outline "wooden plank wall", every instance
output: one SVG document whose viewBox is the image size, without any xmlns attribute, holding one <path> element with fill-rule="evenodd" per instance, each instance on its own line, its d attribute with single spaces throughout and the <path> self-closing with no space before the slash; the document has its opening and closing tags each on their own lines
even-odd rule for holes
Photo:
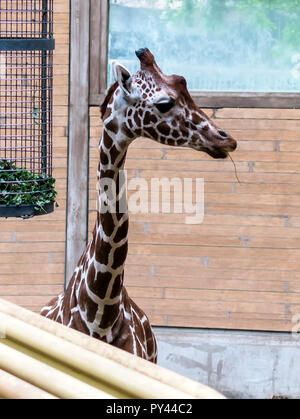
<svg viewBox="0 0 300 419">
<path fill-rule="evenodd" d="M 300 197 L 299 169 L 300 151 L 300 110 L 247 109 L 208 110 L 222 128 L 229 130 L 239 140 L 239 149 L 234 154 L 242 185 L 237 184 L 231 161 L 216 161 L 195 151 L 167 148 L 145 139 L 139 139 L 131 147 L 127 162 L 129 176 L 205 177 L 206 212 L 203 225 L 187 226 L 182 215 L 131 215 L 130 251 L 127 263 L 126 281 L 130 294 L 146 311 L 155 325 L 263 330 L 290 331 L 293 325 L 291 321 L 294 314 L 300 313 Z M 67 159 L 69 0 L 55 0 L 55 37 L 56 41 L 54 91 L 54 172 L 57 182 L 59 208 L 51 215 L 26 221 L 0 220 L 0 296 L 36 311 L 53 296 L 62 290 L 64 281 L 65 212 Z M 89 231 L 91 232 L 95 217 L 97 150 L 101 129 L 99 110 L 91 107 L 90 213 L 89 218 Z"/>
<path fill-rule="evenodd" d="M 54 34 L 56 42 L 56 49 L 54 55 L 54 169 L 53 175 L 57 179 L 56 186 L 58 193 L 57 199 L 59 207 L 54 214 L 35 218 L 31 220 L 0 219 L 0 296 L 34 311 L 39 311 L 42 306 L 63 289 L 64 277 L 65 229 L 67 150 L 68 102 L 68 65 L 69 43 L 69 0 L 54 0 Z"/>
<path fill-rule="evenodd" d="M 204 154 L 190 150 L 165 147 L 146 139 L 138 139 L 131 147 L 127 161 L 129 179 L 135 176 L 147 178 L 154 177 L 203 177 L 205 181 L 205 216 L 203 224 L 194 226 L 185 225 L 185 215 L 131 215 L 129 256 L 127 261 L 126 282 L 130 295 L 150 316 L 153 324 L 166 326 L 291 331 L 293 315 L 300 313 L 300 165 L 300 110 L 244 109 L 222 109 L 208 112 L 219 126 L 227 130 L 238 139 L 238 150 L 233 154 L 242 185 L 237 182 L 231 161 L 215 161 Z M 94 222 L 96 171 L 98 153 L 96 148 L 101 132 L 98 109 L 93 109 L 91 119 L 90 228 L 90 232 Z"/>
</svg>

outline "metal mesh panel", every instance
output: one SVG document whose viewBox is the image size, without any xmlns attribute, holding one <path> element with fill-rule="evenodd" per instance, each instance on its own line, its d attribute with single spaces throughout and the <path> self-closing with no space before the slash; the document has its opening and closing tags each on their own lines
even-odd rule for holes
<svg viewBox="0 0 300 419">
<path fill-rule="evenodd" d="M 46 59 L 43 65 L 41 51 L 10 51 L 1 54 L 2 70 L 0 78 L 0 158 L 12 160 L 22 167 L 35 172 L 44 172 L 51 177 L 52 171 L 52 50 L 45 53 Z"/>
<path fill-rule="evenodd" d="M 23 194 L 22 188 L 15 188 L 16 184 L 26 184 L 26 199 L 15 201 L 20 203 L 29 202 L 28 195 L 34 196 L 34 202 L 38 201 L 37 195 L 41 192 L 46 193 L 45 180 L 52 178 L 52 107 L 53 85 L 53 0 L 0 0 L 0 182 L 0 207 L 3 202 L 3 196 Z M 29 178 L 17 180 L 7 175 L 15 172 L 18 178 L 20 171 L 29 171 L 33 176 L 25 175 Z M 36 187 L 40 184 L 41 188 Z"/>
<path fill-rule="evenodd" d="M 53 0 L 0 0 L 0 38 L 27 38 L 34 39 L 47 37 L 52 39 L 53 35 Z"/>
</svg>

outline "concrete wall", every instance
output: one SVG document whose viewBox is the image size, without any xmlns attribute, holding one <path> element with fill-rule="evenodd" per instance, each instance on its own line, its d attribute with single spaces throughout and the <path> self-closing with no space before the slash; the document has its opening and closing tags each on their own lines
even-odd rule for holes
<svg viewBox="0 0 300 419">
<path fill-rule="evenodd" d="M 159 349 L 159 365 L 163 366 L 218 390 L 230 398 L 260 398 L 267 399 L 277 396 L 292 398 L 300 398 L 300 336 L 283 333 L 246 332 L 186 329 L 155 328 Z"/>
</svg>

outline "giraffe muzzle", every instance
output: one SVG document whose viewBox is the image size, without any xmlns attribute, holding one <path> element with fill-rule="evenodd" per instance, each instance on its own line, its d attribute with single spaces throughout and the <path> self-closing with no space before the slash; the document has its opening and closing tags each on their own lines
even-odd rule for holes
<svg viewBox="0 0 300 419">
<path fill-rule="evenodd" d="M 220 139 L 217 139 L 217 141 L 211 144 L 209 148 L 208 147 L 204 147 L 201 149 L 215 159 L 224 159 L 228 157 L 228 153 L 235 151 L 237 147 L 237 143 L 235 139 L 234 139 L 230 136 L 228 134 L 226 140 L 224 137 L 220 142 Z"/>
</svg>

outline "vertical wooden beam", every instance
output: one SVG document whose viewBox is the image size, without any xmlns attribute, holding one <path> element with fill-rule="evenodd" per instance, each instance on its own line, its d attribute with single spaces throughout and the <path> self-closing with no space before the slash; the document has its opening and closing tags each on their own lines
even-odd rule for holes
<svg viewBox="0 0 300 419">
<path fill-rule="evenodd" d="M 100 24 L 101 14 L 101 3 L 104 3 L 97 0 L 90 0 L 90 97 L 94 95 L 99 93 L 100 89 L 100 72 L 101 74 L 99 57 L 101 46 L 101 28 Z M 103 2 L 106 3 L 106 1 Z"/>
<path fill-rule="evenodd" d="M 96 106 L 101 104 L 104 98 L 107 87 L 107 67 L 108 45 L 108 37 L 109 1 L 107 0 L 90 0 L 90 106 Z"/>
<path fill-rule="evenodd" d="M 107 88 L 107 72 L 108 50 L 108 45 L 109 23 L 109 0 L 101 2 L 100 17 L 100 25 L 101 29 L 100 38 L 100 55 L 99 59 L 100 63 L 100 89 L 99 93 L 104 95 Z"/>
<path fill-rule="evenodd" d="M 70 62 L 69 125 L 68 168 L 67 216 L 66 239 L 65 278 L 67 284 L 71 278 L 80 257 L 87 243 L 88 229 L 87 223 L 88 215 L 89 143 L 89 34 L 90 0 L 71 0 Z"/>
</svg>

